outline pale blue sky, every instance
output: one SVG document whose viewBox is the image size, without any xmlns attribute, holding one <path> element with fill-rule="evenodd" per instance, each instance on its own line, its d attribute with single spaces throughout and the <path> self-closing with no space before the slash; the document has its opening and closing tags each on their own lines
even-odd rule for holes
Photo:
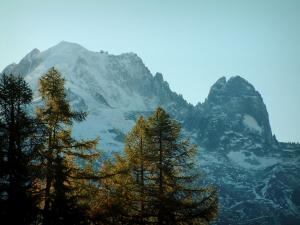
<svg viewBox="0 0 300 225">
<path fill-rule="evenodd" d="M 114 54 L 126 52 L 134 52 L 138 54 L 152 73 L 162 72 L 172 89 L 181 94 L 191 103 L 203 102 L 208 93 L 210 87 L 220 76 L 228 76 L 241 75 L 253 84 L 262 95 L 268 108 L 272 128 L 279 140 L 288 141 L 300 141 L 300 0 L 294 0 L 197 0 L 193 1 L 185 0 L 131 0 L 84 0 L 80 1 L 72 0 L 0 0 L 0 70 L 12 62 L 17 62 L 26 54 L 34 48 L 44 50 L 63 40 L 78 43 L 90 50 L 98 51 L 102 49 Z"/>
</svg>

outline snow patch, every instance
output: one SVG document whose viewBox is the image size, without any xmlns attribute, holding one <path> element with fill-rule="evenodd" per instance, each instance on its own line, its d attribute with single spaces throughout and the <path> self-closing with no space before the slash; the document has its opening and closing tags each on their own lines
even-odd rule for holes
<svg viewBox="0 0 300 225">
<path fill-rule="evenodd" d="M 230 160 L 242 167 L 248 169 L 263 169 L 267 167 L 271 166 L 279 162 L 278 161 L 278 160 L 274 158 L 270 157 L 258 157 L 251 152 L 245 151 L 232 151 L 228 153 L 227 156 Z"/>
<path fill-rule="evenodd" d="M 257 132 L 261 134 L 262 133 L 262 129 L 259 125 L 255 118 L 247 114 L 245 114 L 243 118 L 243 124 L 249 128 L 249 129 Z"/>
</svg>

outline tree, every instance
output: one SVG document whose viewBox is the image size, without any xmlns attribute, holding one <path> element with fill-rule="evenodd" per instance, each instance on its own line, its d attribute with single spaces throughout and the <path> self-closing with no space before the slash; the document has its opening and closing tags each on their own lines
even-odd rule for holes
<svg viewBox="0 0 300 225">
<path fill-rule="evenodd" d="M 131 220 L 132 211 L 132 207 L 131 200 L 133 198 L 132 185 L 133 184 L 132 177 L 128 173 L 128 166 L 127 162 L 124 157 L 120 156 L 119 154 L 115 154 L 114 160 L 106 160 L 102 166 L 102 169 L 100 174 L 99 185 L 95 200 L 93 210 L 93 220 L 95 224 L 105 224 L 120 225 L 133 224 Z"/>
<path fill-rule="evenodd" d="M 98 204 L 94 211 L 94 216 L 96 223 L 103 224 L 120 224 L 124 225 L 128 224 L 146 224 L 148 218 L 147 207 L 146 180 L 147 162 L 146 158 L 147 148 L 147 142 L 145 132 L 146 122 L 142 116 L 138 121 L 136 125 L 126 137 L 125 152 L 125 156 L 122 156 L 116 153 L 113 160 L 108 160 L 103 164 L 101 172 L 103 177 L 107 177 L 99 181 L 99 189 L 96 200 Z"/>
<path fill-rule="evenodd" d="M 133 214 L 132 216 L 135 223 L 140 224 L 145 224 L 148 219 L 149 215 L 147 205 L 147 203 L 149 200 L 147 193 L 150 190 L 147 190 L 149 181 L 146 174 L 149 174 L 149 157 L 152 156 L 148 154 L 149 142 L 145 130 L 147 125 L 145 119 L 142 117 L 140 117 L 131 132 L 127 135 L 126 139 L 125 148 L 125 152 L 128 162 L 128 168 L 133 179 L 132 190 L 130 191 L 134 192 L 133 198 L 131 202 L 131 205 L 133 209 Z"/>
<path fill-rule="evenodd" d="M 217 200 L 216 191 L 212 188 L 199 188 L 198 172 L 194 170 L 195 164 L 194 158 L 196 151 L 196 146 L 190 144 L 188 139 L 182 139 L 180 123 L 173 120 L 160 106 L 148 120 L 144 131 L 148 141 L 147 154 L 146 158 L 148 166 L 147 176 L 150 178 L 147 184 L 149 191 L 148 193 L 150 201 L 148 209 L 155 219 L 154 222 L 160 225 L 165 224 L 194 224 L 208 222 L 216 216 L 217 210 Z"/>
<path fill-rule="evenodd" d="M 51 68 L 40 80 L 40 86 L 39 90 L 44 104 L 42 107 L 37 107 L 37 116 L 46 128 L 46 143 L 42 152 L 43 158 L 43 168 L 45 180 L 44 195 L 43 220 L 43 224 L 81 224 L 85 222 L 85 212 L 76 201 L 80 198 L 77 185 L 78 180 L 83 179 L 89 179 L 89 174 L 86 174 L 82 166 L 87 161 L 92 160 L 99 156 L 95 149 L 99 139 L 89 140 L 77 140 L 72 137 L 72 128 L 73 122 L 82 122 L 88 115 L 84 112 L 77 112 L 72 110 L 70 104 L 67 99 L 64 87 L 65 81 L 57 70 Z M 82 165 L 78 164 L 79 160 Z"/>
<path fill-rule="evenodd" d="M 159 107 L 150 118 L 146 120 L 141 116 L 136 124 L 126 138 L 125 149 L 125 156 L 116 158 L 115 163 L 108 163 L 109 166 L 104 167 L 106 171 L 114 171 L 115 174 L 123 168 L 124 174 L 120 174 L 116 176 L 110 177 L 100 184 L 106 191 L 109 207 L 104 207 L 110 214 L 115 216 L 112 224 L 152 224 L 167 225 L 176 224 L 180 225 L 195 224 L 206 224 L 216 216 L 218 207 L 218 202 L 216 190 L 211 187 L 202 187 L 200 184 L 199 173 L 195 167 L 195 162 L 196 146 L 190 144 L 189 139 L 182 139 L 180 124 L 171 118 L 163 109 Z"/>
<path fill-rule="evenodd" d="M 43 140 L 38 135 L 38 122 L 28 114 L 28 107 L 32 100 L 32 92 L 25 80 L 20 76 L 2 74 L 0 78 L 0 161 L 1 181 L 0 186 L 1 215 L 2 221 L 10 221 L 10 224 L 30 224 L 35 218 L 37 211 L 36 202 L 31 191 L 34 179 L 34 175 L 32 169 L 33 163 L 36 158 L 37 151 Z M 18 211 L 18 216 L 15 215 Z"/>
</svg>

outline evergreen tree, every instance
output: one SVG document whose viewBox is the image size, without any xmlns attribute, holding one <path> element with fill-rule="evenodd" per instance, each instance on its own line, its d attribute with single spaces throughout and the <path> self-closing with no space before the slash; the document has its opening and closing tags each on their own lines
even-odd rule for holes
<svg viewBox="0 0 300 225">
<path fill-rule="evenodd" d="M 34 178 L 32 169 L 34 160 L 36 160 L 36 155 L 38 148 L 42 141 L 38 135 L 37 124 L 36 120 L 29 116 L 28 111 L 28 107 L 32 100 L 32 92 L 25 80 L 21 76 L 7 75 L 3 74 L 0 78 L 0 168 L 0 197 L 1 217 L 2 221 L 9 221 L 9 224 L 30 224 L 35 218 L 37 211 L 36 202 L 32 193 L 32 189 Z"/>
<path fill-rule="evenodd" d="M 80 166 L 78 162 L 84 164 L 86 160 L 91 160 L 98 156 L 95 147 L 99 140 L 77 140 L 72 137 L 72 125 L 74 121 L 79 122 L 84 120 L 87 114 L 84 112 L 79 112 L 73 111 L 66 97 L 64 86 L 65 81 L 57 70 L 51 68 L 40 80 L 40 87 L 39 89 L 44 105 L 37 108 L 37 115 L 46 128 L 46 143 L 42 153 L 43 157 L 45 182 L 44 193 L 43 224 L 81 224 L 85 222 L 85 213 L 83 208 L 79 204 L 80 193 L 75 189 L 78 189 L 77 184 L 78 180 L 83 179 L 88 179 L 88 175 L 84 173 L 83 166 Z"/>
</svg>

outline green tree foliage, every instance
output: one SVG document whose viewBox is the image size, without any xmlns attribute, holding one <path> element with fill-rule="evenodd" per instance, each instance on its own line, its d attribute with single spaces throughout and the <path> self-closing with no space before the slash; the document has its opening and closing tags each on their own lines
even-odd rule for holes
<svg viewBox="0 0 300 225">
<path fill-rule="evenodd" d="M 36 158 L 38 148 L 42 141 L 38 134 L 38 124 L 36 120 L 29 116 L 28 111 L 28 107 L 32 100 L 32 92 L 25 80 L 21 76 L 7 75 L 3 74 L 0 78 L 0 168 L 0 195 L 1 221 L 9 221 L 9 224 L 30 224 L 34 219 L 37 213 L 36 201 L 31 191 L 33 186 L 34 179 L 33 166 L 33 162 Z M 15 212 L 18 212 L 17 217 Z"/>
<path fill-rule="evenodd" d="M 44 105 L 37 108 L 37 115 L 40 120 L 46 127 L 46 142 L 42 153 L 43 157 L 44 187 L 42 188 L 44 191 L 43 224 L 81 224 L 85 223 L 85 213 L 82 207 L 78 204 L 81 196 L 78 190 L 78 180 L 83 179 L 88 179 L 91 174 L 86 174 L 84 168 L 79 163 L 84 164 L 94 159 L 99 156 L 95 150 L 98 140 L 77 140 L 72 137 L 72 126 L 74 121 L 79 122 L 83 121 L 87 114 L 84 112 L 79 112 L 73 111 L 66 97 L 64 86 L 65 81 L 57 70 L 51 68 L 40 80 L 40 92 Z"/>
</svg>

